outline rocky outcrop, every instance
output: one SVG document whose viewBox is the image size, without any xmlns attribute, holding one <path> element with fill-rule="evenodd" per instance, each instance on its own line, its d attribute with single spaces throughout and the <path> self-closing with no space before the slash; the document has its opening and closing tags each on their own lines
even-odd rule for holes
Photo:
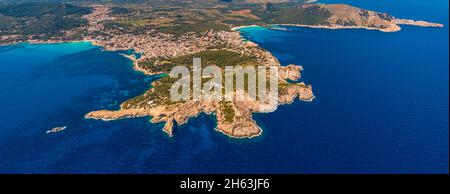
<svg viewBox="0 0 450 194">
<path fill-rule="evenodd" d="M 444 27 L 444 25 L 443 24 L 427 22 L 425 21 L 418 21 L 406 19 L 395 19 L 395 23 L 399 25 L 410 25 L 424 27 Z"/>
<path fill-rule="evenodd" d="M 294 81 L 296 81 L 301 78 L 301 71 L 303 71 L 303 70 L 302 66 L 295 65 L 293 64 L 289 64 L 291 65 L 281 67 L 279 71 L 279 78 L 284 80 L 288 79 Z"/>
<path fill-rule="evenodd" d="M 118 120 L 118 119 L 131 118 L 147 116 L 150 111 L 151 110 L 141 109 L 121 109 L 116 111 L 104 110 L 94 111 L 89 113 L 85 115 L 85 118 L 92 119 L 97 119 L 105 121 Z"/>
<path fill-rule="evenodd" d="M 312 87 L 311 85 L 307 85 L 302 82 L 297 84 L 292 84 L 280 89 L 283 89 L 282 94 L 279 95 L 279 102 L 282 104 L 288 104 L 293 102 L 297 97 L 301 100 L 306 101 L 312 101 L 315 97 L 312 91 Z"/>
</svg>

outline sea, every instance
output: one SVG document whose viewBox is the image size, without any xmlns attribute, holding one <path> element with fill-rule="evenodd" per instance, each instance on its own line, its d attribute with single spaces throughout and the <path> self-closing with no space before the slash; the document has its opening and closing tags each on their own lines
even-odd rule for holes
<svg viewBox="0 0 450 194">
<path fill-rule="evenodd" d="M 401 32 L 391 33 L 359 29 L 336 30 L 288 27 L 271 29 L 259 27 L 240 28 L 242 36 L 256 43 L 274 54 L 283 65 L 298 64 L 304 66 L 301 81 L 312 85 L 316 98 L 313 102 L 296 101 L 292 104 L 280 106 L 274 113 L 254 114 L 254 118 L 263 130 L 262 135 L 252 139 L 234 139 L 215 131 L 216 121 L 213 115 L 202 114 L 176 129 L 174 137 L 169 137 L 162 131 L 163 123 L 151 124 L 148 117 L 105 122 L 101 121 L 84 119 L 83 115 L 93 110 L 106 109 L 118 109 L 121 102 L 140 94 L 148 89 L 157 76 L 147 76 L 133 70 L 131 61 L 121 55 L 130 51 L 106 51 L 87 42 L 52 44 L 19 44 L 0 47 L 0 173 L 190 173 L 436 173 L 449 173 L 449 35 L 448 0 L 320 0 L 319 3 L 346 3 L 372 10 L 387 12 L 397 17 L 443 23 L 445 28 L 427 28 L 404 26 Z M 55 133 L 47 133 L 51 128 L 65 126 L 65 130 Z"/>
</svg>

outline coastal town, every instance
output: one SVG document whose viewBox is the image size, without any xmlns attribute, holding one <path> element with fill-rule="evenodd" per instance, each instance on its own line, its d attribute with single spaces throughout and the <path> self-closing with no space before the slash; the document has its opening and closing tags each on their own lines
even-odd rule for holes
<svg viewBox="0 0 450 194">
<path fill-rule="evenodd" d="M 120 8 L 109 5 L 92 5 L 88 7 L 79 7 L 66 4 L 55 6 L 53 14 L 69 14 L 52 17 L 59 18 L 58 22 L 67 22 L 64 18 L 73 18 L 62 29 L 28 29 L 29 17 L 17 19 L 7 30 L 1 31 L 0 44 L 13 44 L 22 42 L 35 43 L 50 43 L 74 41 L 88 41 L 109 51 L 131 50 L 141 56 L 123 55 L 133 61 L 134 69 L 148 75 L 168 74 L 171 66 L 178 65 L 190 66 L 193 57 L 203 57 L 205 63 L 212 64 L 230 61 L 234 65 L 247 64 L 278 68 L 278 102 L 274 104 L 258 101 L 191 101 L 174 103 L 168 101 L 168 87 L 175 81 L 165 77 L 152 83 L 152 87 L 141 95 L 128 100 L 122 103 L 119 110 L 98 110 L 87 113 L 84 118 L 108 121 L 127 118 L 152 116 L 151 123 L 165 122 L 163 129 L 169 136 L 174 136 L 174 127 L 186 123 L 191 118 L 203 113 L 214 114 L 217 118 L 217 131 L 234 138 L 251 138 L 261 134 L 262 130 L 252 118 L 253 113 L 274 111 L 279 105 L 292 103 L 296 99 L 310 102 L 315 98 L 311 85 L 299 81 L 303 67 L 293 64 L 284 66 L 270 53 L 251 41 L 245 40 L 237 29 L 241 26 L 252 25 L 268 26 L 277 24 L 318 28 L 338 29 L 343 28 L 360 28 L 390 32 L 400 31 L 400 25 L 414 25 L 426 27 L 442 27 L 442 24 L 394 18 L 389 15 L 340 4 L 267 4 L 247 4 L 229 8 L 205 7 L 201 9 L 194 5 L 188 9 L 181 9 L 175 6 L 171 12 L 166 8 L 140 7 Z M 50 132 L 62 130 L 64 128 L 56 128 Z M 204 23 L 207 19 L 216 23 Z M 6 16 L 9 20 L 13 17 Z"/>
<path fill-rule="evenodd" d="M 216 31 L 210 30 L 200 35 L 193 33 L 187 33 L 177 37 L 173 35 L 157 32 L 152 32 L 136 35 L 129 34 L 123 35 L 114 35 L 108 38 L 98 38 L 93 41 L 95 44 L 103 46 L 108 50 L 129 50 L 133 49 L 135 52 L 142 53 L 144 58 L 167 57 L 175 57 L 194 53 L 209 49 L 224 47 L 231 48 L 238 48 L 245 45 L 255 45 L 254 43 L 247 41 L 243 41 L 239 33 L 238 32 Z"/>
<path fill-rule="evenodd" d="M 0 20 L 5 22 L 4 27 L 0 26 L 0 44 L 14 44 L 22 42 L 37 43 L 45 43 L 75 41 L 97 41 L 101 45 L 113 50 L 132 47 L 141 50 L 153 47 L 161 47 L 160 43 L 172 39 L 176 36 L 182 36 L 176 44 L 182 43 L 180 51 L 187 47 L 194 47 L 205 42 L 213 34 L 209 33 L 207 38 L 199 42 L 191 41 L 193 36 L 211 31 L 231 31 L 242 26 L 253 25 L 265 26 L 278 25 L 333 29 L 360 28 L 385 32 L 395 32 L 401 30 L 401 25 L 409 25 L 425 27 L 443 27 L 442 24 L 418 20 L 396 18 L 388 14 L 361 9 L 353 6 L 342 4 L 316 4 L 312 2 L 306 2 L 302 4 L 288 3 L 273 4 L 269 3 L 228 5 L 224 4 L 218 7 L 210 7 L 199 4 L 191 4 L 185 9 L 174 6 L 170 12 L 163 8 L 151 7 L 150 5 L 125 8 L 109 5 L 95 4 L 88 7 L 65 4 L 56 4 L 53 13 L 66 13 L 66 15 L 49 15 L 53 18 L 74 18 L 70 20 L 52 21 L 56 26 L 40 25 L 40 18 L 34 18 L 36 13 L 25 13 L 27 5 L 23 5 L 24 13 L 8 16 L 10 12 L 0 13 Z M 13 6 L 3 8 L 3 10 L 13 10 L 19 8 Z M 168 49 L 154 54 L 165 55 Z M 160 42 L 153 45 L 148 45 L 155 41 Z M 228 36 L 225 34 L 217 34 L 216 36 Z M 79 11 L 78 12 L 66 11 L 67 9 Z M 214 22 L 205 22 L 207 19 Z M 197 44 L 187 45 L 193 42 Z M 34 21 L 36 25 L 31 25 Z"/>
<path fill-rule="evenodd" d="M 127 50 L 131 49 L 143 55 L 138 59 L 131 57 L 134 62 L 135 69 L 149 75 L 169 73 L 165 71 L 154 71 L 155 66 L 166 65 L 162 63 L 173 58 L 193 55 L 207 51 L 212 53 L 224 51 L 228 51 L 237 56 L 248 56 L 254 59 L 253 63 L 258 65 L 279 67 L 280 81 L 283 85 L 280 104 L 291 103 L 296 98 L 310 102 L 314 97 L 311 86 L 304 83 L 288 83 L 287 79 L 296 81 L 300 76 L 301 66 L 293 65 L 283 67 L 272 54 L 260 48 L 257 44 L 243 39 L 237 31 L 216 31 L 210 30 L 202 34 L 188 33 L 178 37 L 161 33 L 140 35 L 114 36 L 110 39 L 95 41 L 95 44 L 100 45 L 109 50 Z M 125 118 L 151 116 L 154 123 L 162 122 L 166 123 L 163 129 L 169 136 L 173 136 L 173 129 L 175 125 L 185 124 L 189 118 L 194 117 L 203 112 L 209 114 L 216 113 L 218 126 L 216 130 L 234 138 L 249 138 L 260 135 L 262 130 L 252 118 L 252 113 L 276 109 L 279 104 L 267 104 L 256 101 L 243 102 L 239 101 L 228 102 L 212 101 L 193 101 L 171 104 L 157 102 L 153 94 L 169 93 L 165 89 L 159 89 L 159 85 L 165 84 L 156 82 L 147 93 L 123 103 L 120 110 L 101 110 L 88 113 L 85 118 L 99 119 L 107 121 Z M 147 61 L 155 58 L 159 59 L 150 66 L 143 65 Z"/>
</svg>

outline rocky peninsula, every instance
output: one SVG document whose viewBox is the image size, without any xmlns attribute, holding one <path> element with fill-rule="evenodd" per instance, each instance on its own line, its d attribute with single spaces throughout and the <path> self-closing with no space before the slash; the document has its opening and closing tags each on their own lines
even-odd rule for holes
<svg viewBox="0 0 450 194">
<path fill-rule="evenodd" d="M 252 113 L 273 111 L 279 105 L 293 102 L 296 98 L 310 102 L 314 97 L 311 86 L 304 83 L 290 83 L 286 80 L 299 80 L 303 67 L 295 65 L 282 67 L 277 59 L 270 53 L 264 50 L 253 43 L 243 39 L 238 32 L 210 31 L 199 36 L 193 34 L 165 40 L 164 45 L 175 45 L 166 51 L 164 51 L 164 55 L 155 55 L 159 50 L 147 49 L 140 60 L 134 59 L 135 69 L 149 75 L 167 73 L 174 64 L 189 66 L 189 63 L 181 63 L 176 61 L 188 61 L 194 57 L 201 57 L 205 64 L 219 64 L 223 61 L 229 60 L 241 64 L 255 64 L 279 67 L 279 101 L 276 105 L 260 101 L 242 101 L 234 100 L 230 102 L 224 101 L 203 101 L 171 102 L 168 96 L 168 85 L 173 83 L 167 77 L 152 83 L 153 87 L 142 95 L 122 103 L 120 110 L 100 110 L 87 113 L 85 117 L 91 119 L 98 119 L 106 121 L 128 118 L 151 116 L 152 123 L 165 122 L 164 130 L 169 136 L 173 136 L 174 127 L 185 124 L 191 118 L 203 113 L 210 114 L 214 113 L 217 119 L 217 130 L 231 137 L 238 138 L 249 138 L 261 134 L 261 129 L 252 118 Z M 136 48 L 160 48 L 152 45 L 158 43 L 154 41 L 149 41 Z M 198 47 L 180 47 L 178 42 L 197 42 Z M 226 65 L 238 65 L 230 63 Z M 221 48 L 216 47 L 221 44 Z M 154 56 L 164 56 L 155 58 Z"/>
<path fill-rule="evenodd" d="M 13 14 L 12 10 L 29 6 L 27 5 L 8 6 L 0 8 L 0 15 L 7 23 L 0 30 L 0 44 L 10 44 L 23 42 L 36 43 L 48 43 L 74 41 L 89 41 L 107 50 L 133 50 L 137 53 L 141 54 L 141 58 L 123 55 L 133 61 L 134 69 L 148 75 L 166 75 L 176 65 L 190 67 L 193 58 L 201 58 L 206 65 L 217 65 L 223 69 L 227 65 L 278 67 L 278 82 L 277 104 L 254 99 L 242 101 L 200 101 L 172 102 L 169 97 L 169 89 L 175 80 L 165 76 L 154 82 L 149 90 L 122 103 L 119 110 L 98 110 L 87 113 L 84 118 L 108 121 L 120 119 L 150 116 L 153 123 L 165 122 L 163 129 L 169 136 L 173 136 L 175 127 L 187 123 L 189 119 L 203 113 L 216 115 L 217 121 L 217 131 L 235 138 L 248 138 L 258 136 L 263 131 L 252 118 L 253 113 L 275 111 L 279 105 L 291 103 L 295 100 L 312 101 L 314 97 L 312 86 L 298 81 L 303 70 L 301 66 L 292 64 L 285 67 L 269 52 L 250 41 L 243 39 L 237 29 L 243 26 L 255 25 L 262 26 L 280 25 L 335 29 L 354 28 L 361 28 L 386 32 L 395 32 L 401 30 L 400 25 L 413 25 L 425 27 L 443 27 L 442 24 L 398 18 L 385 13 L 371 11 L 344 4 L 323 4 L 283 1 L 279 3 L 226 3 L 216 2 L 218 6 L 208 6 L 193 2 L 185 7 L 167 5 L 162 7 L 141 5 L 126 7 L 119 7 L 111 4 L 86 7 L 58 4 L 51 7 L 45 6 L 41 8 L 54 10 L 45 14 L 47 20 L 43 20 L 34 13 Z M 65 128 L 56 128 L 50 131 L 59 131 Z M 47 25 L 49 22 L 59 25 Z"/>
</svg>

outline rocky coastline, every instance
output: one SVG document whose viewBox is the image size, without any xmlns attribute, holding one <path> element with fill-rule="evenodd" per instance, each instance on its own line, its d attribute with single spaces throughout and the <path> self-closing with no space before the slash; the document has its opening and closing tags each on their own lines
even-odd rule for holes
<svg viewBox="0 0 450 194">
<path fill-rule="evenodd" d="M 88 41 L 109 51 L 126 50 L 132 50 L 143 55 L 139 59 L 130 55 L 121 54 L 132 61 L 134 69 L 147 75 L 154 75 L 167 73 L 167 69 L 163 68 L 165 60 L 188 56 L 206 51 L 228 51 L 237 55 L 254 59 L 254 63 L 268 67 L 275 66 L 279 69 L 277 103 L 270 103 L 249 99 L 242 101 L 233 100 L 229 101 L 192 101 L 172 103 L 158 103 L 152 98 L 159 97 L 165 94 L 156 94 L 155 88 L 161 84 L 158 80 L 152 83 L 153 87 L 142 95 L 122 103 L 120 110 L 98 110 L 87 113 L 84 117 L 88 119 L 94 119 L 106 121 L 149 116 L 153 123 L 166 122 L 162 130 L 170 136 L 174 136 L 174 129 L 178 126 L 187 123 L 190 118 L 195 117 L 202 113 L 210 114 L 214 113 L 217 119 L 217 125 L 216 130 L 230 137 L 237 138 L 252 138 L 260 135 L 263 131 L 252 118 L 252 113 L 265 113 L 275 111 L 279 105 L 289 104 L 298 99 L 304 101 L 312 101 L 315 97 L 311 86 L 304 83 L 292 83 L 287 80 L 296 81 L 301 78 L 302 67 L 294 64 L 284 66 L 269 52 L 260 47 L 255 43 L 244 39 L 237 30 L 241 28 L 255 26 L 256 25 L 230 27 L 232 31 L 218 30 L 208 30 L 202 33 L 187 32 L 178 36 L 162 32 L 152 30 L 138 34 L 109 32 L 102 35 L 94 34 L 83 37 L 79 40 L 73 40 L 53 39 L 45 40 L 29 39 L 23 42 L 34 44 L 72 42 Z M 333 14 L 325 23 L 318 25 L 294 24 L 269 24 L 273 25 L 334 29 L 353 29 L 360 28 L 385 32 L 395 32 L 401 30 L 400 25 L 412 25 L 426 27 L 444 27 L 441 24 L 403 19 L 397 19 L 388 15 L 341 4 L 319 5 Z M 102 30 L 104 26 L 99 25 L 99 21 L 114 19 L 108 16 L 110 12 L 109 8 L 100 6 L 95 8 L 93 13 L 86 16 L 89 22 L 88 30 L 93 32 Z M 21 43 L 16 41 L 14 37 L 2 37 L 0 42 L 13 43 Z M 308 4 L 302 6 L 307 7 L 316 5 Z"/>
<path fill-rule="evenodd" d="M 228 50 L 232 50 L 243 54 L 256 56 L 263 65 L 279 67 L 280 83 L 287 87 L 283 89 L 284 93 L 279 95 L 280 101 L 275 104 L 270 104 L 257 101 L 235 101 L 230 102 L 216 101 L 191 101 L 167 105 L 145 105 L 142 107 L 134 107 L 130 108 L 126 103 L 122 103 L 120 110 L 104 110 L 92 111 L 84 116 L 88 119 L 96 119 L 106 121 L 121 119 L 150 116 L 152 123 L 166 122 L 162 130 L 170 136 L 174 135 L 173 131 L 175 127 L 187 123 L 190 117 L 195 117 L 201 113 L 214 114 L 217 118 L 217 125 L 216 130 L 232 138 L 250 138 L 258 136 L 262 133 L 262 130 L 252 118 L 252 114 L 258 112 L 271 112 L 275 110 L 277 106 L 293 102 L 296 99 L 307 101 L 311 101 L 314 97 L 311 86 L 303 83 L 293 84 L 288 84 L 287 80 L 298 80 L 301 76 L 302 67 L 293 64 L 283 67 L 273 55 L 254 44 L 243 39 L 238 32 L 210 32 L 207 36 L 216 38 L 207 39 L 210 41 L 226 43 Z M 148 75 L 154 75 L 162 72 L 152 72 L 140 66 L 138 61 L 146 60 L 149 55 L 145 55 L 139 60 L 131 56 L 125 56 L 134 62 L 134 69 Z M 223 106 L 228 106 L 233 114 L 231 121 L 228 117 L 228 112 L 224 110 Z M 220 34 L 224 36 L 210 36 L 213 34 Z M 222 39 L 216 37 L 234 37 Z M 191 52 L 179 54 L 185 55 Z M 153 85 L 158 84 L 158 82 L 154 82 Z M 205 42 L 204 45 L 210 45 Z M 148 91 L 152 92 L 153 88 Z M 206 38 L 198 38 L 202 40 Z"/>
</svg>

